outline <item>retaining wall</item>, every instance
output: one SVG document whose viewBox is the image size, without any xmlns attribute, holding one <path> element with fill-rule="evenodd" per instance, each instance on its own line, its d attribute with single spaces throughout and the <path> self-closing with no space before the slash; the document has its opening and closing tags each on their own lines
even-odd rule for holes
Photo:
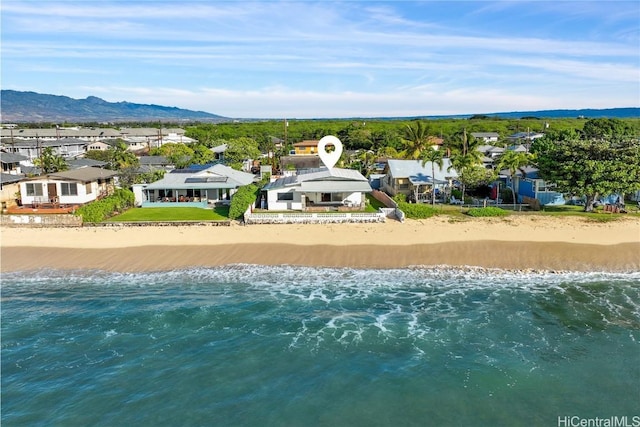
<svg viewBox="0 0 640 427">
<path fill-rule="evenodd" d="M 9 214 L 0 216 L 0 222 L 2 226 L 41 227 L 82 227 L 82 217 L 70 214 L 51 214 L 47 215 L 27 214 L 13 215 Z"/>
<path fill-rule="evenodd" d="M 384 212 L 376 213 L 350 213 L 258 213 L 245 215 L 245 224 L 294 224 L 317 223 L 374 223 L 385 222 L 386 216 Z"/>
</svg>

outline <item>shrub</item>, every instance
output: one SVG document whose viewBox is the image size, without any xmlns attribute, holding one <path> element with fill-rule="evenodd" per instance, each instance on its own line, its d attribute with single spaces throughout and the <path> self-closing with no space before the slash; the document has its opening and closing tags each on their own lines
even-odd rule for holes
<svg viewBox="0 0 640 427">
<path fill-rule="evenodd" d="M 416 219 L 423 219 L 431 217 L 437 214 L 437 210 L 430 205 L 422 204 L 415 204 L 403 202 L 399 202 L 398 205 L 399 209 L 402 210 L 407 218 Z"/>
<path fill-rule="evenodd" d="M 133 206 L 135 202 L 135 197 L 132 191 L 125 189 L 117 189 L 113 194 L 102 199 L 94 201 L 79 208 L 75 214 L 82 217 L 84 223 L 96 223 L 101 222 L 108 218 L 114 214 L 129 208 Z"/>
<path fill-rule="evenodd" d="M 480 208 L 471 208 L 466 214 L 473 217 L 488 217 L 505 216 L 509 215 L 509 212 L 500 208 L 494 207 L 484 207 Z"/>
<path fill-rule="evenodd" d="M 407 202 L 407 196 L 401 193 L 397 193 L 396 195 L 391 198 L 398 204 Z"/>
<path fill-rule="evenodd" d="M 249 206 L 255 203 L 260 188 L 254 184 L 250 184 L 245 186 L 239 187 L 237 192 L 233 195 L 230 206 L 229 213 L 229 217 L 232 219 L 240 219 L 242 217 Z"/>
</svg>

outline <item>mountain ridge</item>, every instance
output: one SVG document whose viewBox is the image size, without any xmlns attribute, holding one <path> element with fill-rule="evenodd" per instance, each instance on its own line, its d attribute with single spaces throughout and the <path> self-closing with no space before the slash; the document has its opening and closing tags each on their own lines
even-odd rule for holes
<svg viewBox="0 0 640 427">
<path fill-rule="evenodd" d="M 2 122 L 115 122 L 142 121 L 156 121 L 160 120 L 171 121 L 227 121 L 231 119 L 222 116 L 206 112 L 149 104 L 138 104 L 125 101 L 117 102 L 109 102 L 95 96 L 90 96 L 84 99 L 76 99 L 65 96 L 45 94 L 27 91 L 4 90 L 0 91 L 0 109 Z"/>
<path fill-rule="evenodd" d="M 206 112 L 149 104 L 138 104 L 125 101 L 117 102 L 109 102 L 95 96 L 89 96 L 84 99 L 76 99 L 65 96 L 44 94 L 30 91 L 19 91 L 2 89 L 0 95 L 0 107 L 1 119 L 3 123 L 74 122 L 122 122 L 181 121 L 226 122 L 234 119 Z M 445 115 L 427 115 L 400 117 L 359 117 L 343 118 L 344 120 L 364 118 L 382 120 L 425 119 L 455 118 L 464 119 L 479 117 L 502 119 L 516 119 L 525 117 L 548 118 L 635 118 L 640 117 L 640 107 L 620 107 L 601 109 L 586 108 L 582 109 L 555 109 L 547 110 Z M 268 120 L 259 118 L 241 118 L 236 121 Z M 330 118 L 308 119 L 311 120 L 333 120 Z"/>
</svg>

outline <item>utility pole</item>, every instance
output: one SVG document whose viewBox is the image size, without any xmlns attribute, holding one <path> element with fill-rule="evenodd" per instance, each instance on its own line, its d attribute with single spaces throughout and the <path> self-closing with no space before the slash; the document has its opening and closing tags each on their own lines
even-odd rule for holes
<svg viewBox="0 0 640 427">
<path fill-rule="evenodd" d="M 286 117 L 284 120 L 284 146 L 286 149 L 287 145 L 287 131 L 288 123 Z"/>
</svg>

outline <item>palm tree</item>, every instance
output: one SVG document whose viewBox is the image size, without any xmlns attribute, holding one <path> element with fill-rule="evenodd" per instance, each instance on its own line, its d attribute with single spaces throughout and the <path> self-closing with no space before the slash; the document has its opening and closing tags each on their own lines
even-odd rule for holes
<svg viewBox="0 0 640 427">
<path fill-rule="evenodd" d="M 515 210 L 517 200 L 515 194 L 515 175 L 517 171 L 520 171 L 525 178 L 526 174 L 524 167 L 533 163 L 533 157 L 531 154 L 524 152 L 518 152 L 511 150 L 506 150 L 499 158 L 496 166 L 498 170 L 508 169 L 509 171 L 511 179 L 511 189 L 514 207 Z"/>
<path fill-rule="evenodd" d="M 472 168 L 481 163 L 482 159 L 482 153 L 477 149 L 481 144 L 481 140 L 469 135 L 467 135 L 466 128 L 446 140 L 445 147 L 450 152 L 451 167 L 457 171 L 462 183 L 462 200 L 464 200 L 466 186 L 464 176 L 464 171 Z"/>
<path fill-rule="evenodd" d="M 357 157 L 360 162 L 361 166 L 361 171 L 365 176 L 369 176 L 372 167 L 376 159 L 376 155 L 374 151 L 370 150 L 363 150 L 362 152 L 358 153 L 358 157 Z"/>
<path fill-rule="evenodd" d="M 41 157 L 34 159 L 34 165 L 41 168 L 43 173 L 50 173 L 63 171 L 68 169 L 68 165 L 62 156 L 55 154 L 55 153 L 52 147 L 47 147 L 42 150 Z"/>
<path fill-rule="evenodd" d="M 474 138 L 472 135 L 467 134 L 466 127 L 463 130 L 446 139 L 445 147 L 451 154 L 452 157 L 455 153 L 464 156 L 469 155 L 479 160 L 482 158 L 482 154 L 478 149 L 482 144 L 482 140 Z"/>
<path fill-rule="evenodd" d="M 422 162 L 422 166 L 425 167 L 428 162 L 431 162 L 432 176 L 431 174 L 432 179 L 431 196 L 432 206 L 435 206 L 435 166 L 437 165 L 441 170 L 443 166 L 444 153 L 435 146 L 433 146 L 432 149 L 427 149 L 423 154 L 421 158 Z"/>
<path fill-rule="evenodd" d="M 429 127 L 424 125 L 421 121 L 415 122 L 415 126 L 407 125 L 404 131 L 403 141 L 404 149 L 401 153 L 403 158 L 410 159 L 420 159 L 423 151 L 427 148 L 432 145 L 432 138 L 429 134 Z"/>
<path fill-rule="evenodd" d="M 111 166 L 112 170 L 121 170 L 132 167 L 137 166 L 139 162 L 136 156 L 127 149 L 127 146 L 124 141 L 120 140 L 115 144 L 112 150 L 111 157 Z"/>
</svg>

